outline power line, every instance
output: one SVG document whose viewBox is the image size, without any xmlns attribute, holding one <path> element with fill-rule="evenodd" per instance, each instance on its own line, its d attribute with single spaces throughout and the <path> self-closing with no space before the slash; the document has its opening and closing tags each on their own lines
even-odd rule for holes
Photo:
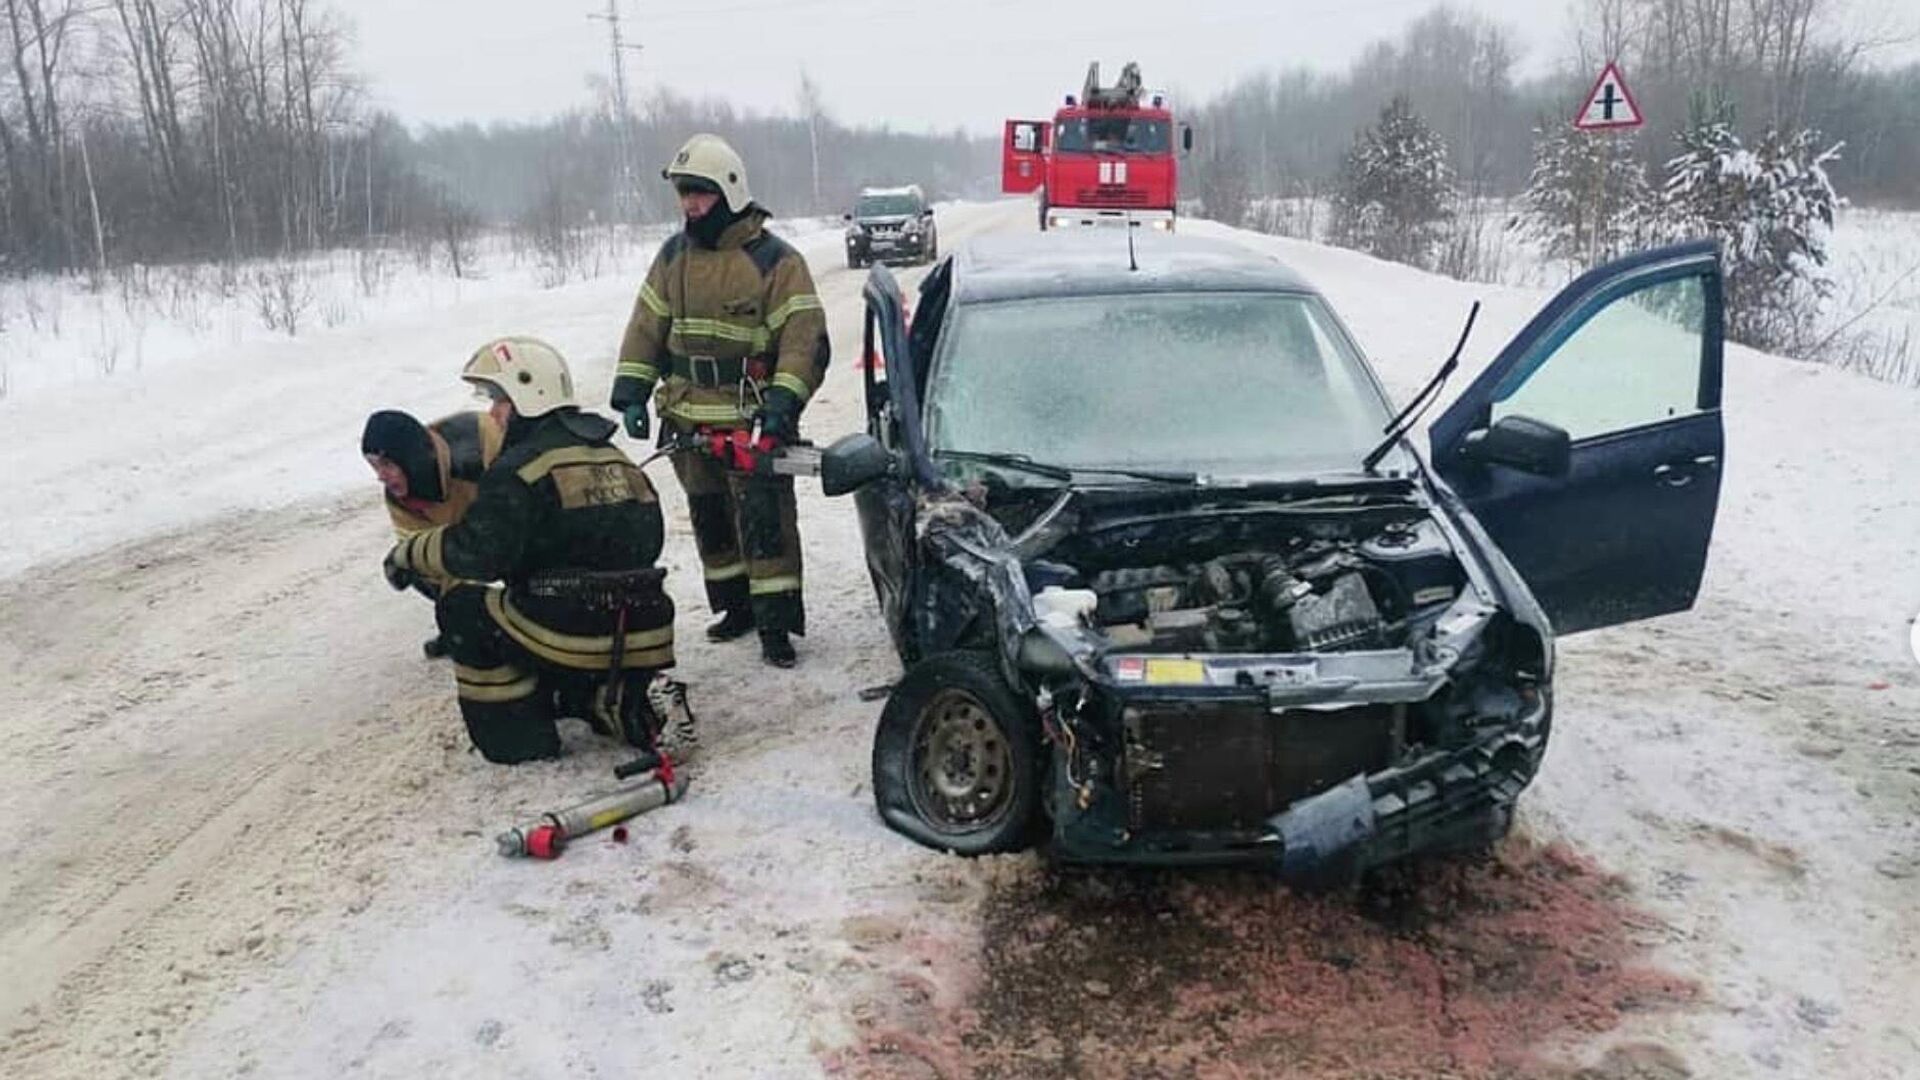
<svg viewBox="0 0 1920 1080">
<path fill-rule="evenodd" d="M 613 87 L 614 122 L 619 159 L 620 174 L 616 197 L 621 217 L 630 222 L 638 219 L 646 208 L 641 203 L 643 196 L 635 179 L 634 160 L 637 153 L 625 69 L 625 54 L 629 51 L 640 53 L 644 47 L 637 43 L 624 42 L 618 0 L 608 0 L 605 15 L 589 13 L 587 18 L 606 22 L 608 26 Z"/>
<path fill-rule="evenodd" d="M 774 0 L 764 3 L 746 3 L 717 8 L 688 8 L 649 16 L 649 22 L 692 22 L 739 15 L 768 14 L 784 14 L 788 12 L 823 7 L 836 7 L 848 14 L 862 14 L 870 18 L 910 17 L 925 20 L 925 11 L 901 10 L 898 0 L 876 0 L 872 3 L 849 7 L 849 0 Z M 967 8 L 970 15 L 981 8 L 1031 6 L 1033 0 L 976 0 Z"/>
</svg>

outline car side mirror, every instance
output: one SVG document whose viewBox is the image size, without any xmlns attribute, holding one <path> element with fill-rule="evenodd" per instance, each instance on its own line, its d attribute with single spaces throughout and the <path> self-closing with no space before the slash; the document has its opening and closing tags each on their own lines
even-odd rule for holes
<svg viewBox="0 0 1920 1080">
<path fill-rule="evenodd" d="M 1546 422 L 1519 415 L 1503 417 L 1488 428 L 1472 431 L 1466 436 L 1460 451 L 1464 457 L 1480 463 L 1502 465 L 1532 474 L 1550 478 L 1564 477 L 1570 469 L 1570 436 L 1565 430 Z"/>
<path fill-rule="evenodd" d="M 1192 128 L 1188 125 L 1183 124 L 1181 127 L 1181 143 L 1183 152 L 1191 152 L 1194 141 Z"/>
<path fill-rule="evenodd" d="M 844 213 L 841 215 L 843 222 L 849 222 L 849 223 L 853 221 L 853 215 L 850 213 Z"/>
<path fill-rule="evenodd" d="M 820 464 L 820 478 L 824 494 L 830 497 L 848 494 L 887 474 L 892 468 L 891 454 L 872 436 L 865 433 L 854 433 L 842 437 L 823 451 Z"/>
</svg>

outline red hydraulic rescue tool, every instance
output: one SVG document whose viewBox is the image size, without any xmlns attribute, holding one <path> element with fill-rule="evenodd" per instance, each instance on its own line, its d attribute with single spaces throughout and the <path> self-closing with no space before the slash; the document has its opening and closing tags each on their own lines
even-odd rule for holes
<svg viewBox="0 0 1920 1080">
<path fill-rule="evenodd" d="M 762 434 L 757 424 L 753 429 L 723 429 L 703 426 L 695 429 L 692 438 L 667 447 L 669 451 L 685 449 L 707 453 L 729 469 L 742 472 L 798 476 L 819 476 L 821 451 L 810 444 L 781 444 Z"/>
</svg>

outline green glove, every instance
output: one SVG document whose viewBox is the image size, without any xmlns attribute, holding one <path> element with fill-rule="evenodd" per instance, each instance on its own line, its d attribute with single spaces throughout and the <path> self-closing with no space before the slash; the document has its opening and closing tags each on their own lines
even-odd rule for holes
<svg viewBox="0 0 1920 1080">
<path fill-rule="evenodd" d="M 797 395 L 785 387 L 773 386 L 765 391 L 760 408 L 754 417 L 761 424 L 761 434 L 783 445 L 798 438 L 798 419 L 801 408 L 801 402 Z"/>
<path fill-rule="evenodd" d="M 644 400 L 626 406 L 622 413 L 626 432 L 632 439 L 642 440 L 648 437 L 650 430 L 650 421 Z"/>
</svg>

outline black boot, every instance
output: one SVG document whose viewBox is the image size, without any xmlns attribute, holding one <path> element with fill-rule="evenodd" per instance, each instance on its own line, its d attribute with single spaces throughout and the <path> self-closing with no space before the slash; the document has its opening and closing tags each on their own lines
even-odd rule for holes
<svg viewBox="0 0 1920 1080">
<path fill-rule="evenodd" d="M 763 660 L 770 665 L 780 668 L 793 668 L 797 663 L 797 656 L 787 631 L 783 630 L 762 629 L 759 634 Z"/>
<path fill-rule="evenodd" d="M 718 643 L 732 641 L 753 630 L 755 625 L 751 608 L 741 607 L 725 611 L 721 619 L 707 627 L 706 634 L 709 641 Z"/>
<path fill-rule="evenodd" d="M 534 693 L 519 699 L 502 702 L 481 702 L 463 698 L 459 700 L 459 707 L 472 743 L 488 761 L 498 764 L 515 764 L 527 761 L 559 757 L 561 747 L 554 721 L 551 694 Z"/>
<path fill-rule="evenodd" d="M 555 688 L 553 695 L 553 709 L 555 717 L 583 720 L 596 735 L 610 736 L 617 734 L 615 728 L 609 724 L 605 709 L 600 704 L 600 688 L 588 683 L 570 680 Z"/>
<path fill-rule="evenodd" d="M 436 635 L 423 642 L 422 651 L 425 658 L 429 660 L 436 660 L 449 656 L 450 647 L 443 635 Z"/>
</svg>

